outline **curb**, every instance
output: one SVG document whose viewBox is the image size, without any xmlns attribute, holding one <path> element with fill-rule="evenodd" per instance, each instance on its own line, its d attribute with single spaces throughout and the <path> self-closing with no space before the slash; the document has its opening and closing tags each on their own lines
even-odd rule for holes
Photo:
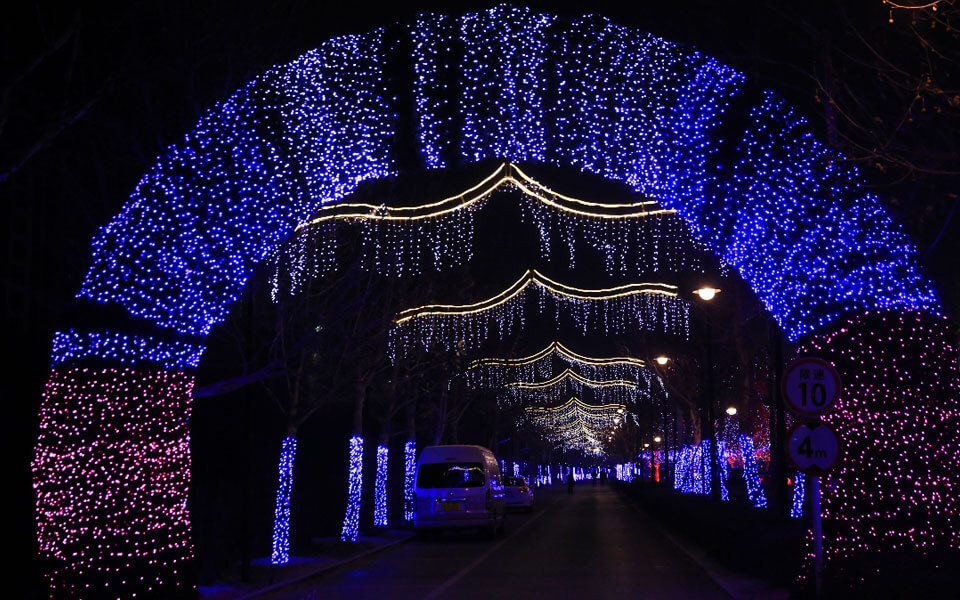
<svg viewBox="0 0 960 600">
<path fill-rule="evenodd" d="M 292 579 L 283 581 L 255 591 L 240 597 L 235 600 L 247 600 L 261 597 L 289 586 L 302 583 L 349 564 L 409 541 L 414 538 L 413 534 L 409 534 L 400 538 L 333 563 L 328 564 L 308 573 Z"/>
</svg>

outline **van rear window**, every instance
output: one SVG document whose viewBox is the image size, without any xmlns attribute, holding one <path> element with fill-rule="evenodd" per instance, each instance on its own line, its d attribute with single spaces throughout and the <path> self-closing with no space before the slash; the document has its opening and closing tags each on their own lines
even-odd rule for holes
<svg viewBox="0 0 960 600">
<path fill-rule="evenodd" d="M 482 463 L 462 462 L 460 463 L 424 463 L 419 466 L 417 481 L 417 488 L 466 488 L 483 486 L 485 479 Z"/>
</svg>

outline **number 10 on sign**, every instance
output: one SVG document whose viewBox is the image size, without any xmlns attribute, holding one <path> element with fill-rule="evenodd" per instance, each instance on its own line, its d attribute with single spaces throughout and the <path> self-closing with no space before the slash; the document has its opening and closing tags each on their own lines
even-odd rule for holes
<svg viewBox="0 0 960 600">
<path fill-rule="evenodd" d="M 840 394 L 841 388 L 840 376 L 834 367 L 821 359 L 809 357 L 795 359 L 788 367 L 783 378 L 783 396 L 789 408 L 800 416 L 817 417 L 830 411 L 834 406 Z"/>
</svg>

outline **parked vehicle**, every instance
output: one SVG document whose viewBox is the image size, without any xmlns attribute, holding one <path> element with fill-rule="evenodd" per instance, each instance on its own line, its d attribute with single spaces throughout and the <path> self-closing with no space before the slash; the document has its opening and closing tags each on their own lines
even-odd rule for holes
<svg viewBox="0 0 960 600">
<path fill-rule="evenodd" d="M 423 449 L 418 460 L 415 478 L 415 514 L 414 525 L 418 533 L 457 528 L 480 528 L 487 531 L 491 536 L 503 531 L 504 523 L 504 489 L 501 479 L 499 466 L 493 453 L 488 449 L 480 446 L 462 445 L 429 446 Z"/>
<path fill-rule="evenodd" d="M 505 496 L 505 504 L 507 508 L 516 507 L 532 511 L 534 504 L 534 494 L 533 489 L 529 487 L 526 481 L 523 477 L 517 477 L 509 476 L 503 477 Z"/>
</svg>

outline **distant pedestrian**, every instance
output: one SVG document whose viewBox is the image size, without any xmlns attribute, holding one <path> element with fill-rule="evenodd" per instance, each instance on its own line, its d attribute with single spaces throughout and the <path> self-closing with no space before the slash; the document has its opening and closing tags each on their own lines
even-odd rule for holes
<svg viewBox="0 0 960 600">
<path fill-rule="evenodd" d="M 591 473 L 591 485 L 595 487 L 597 483 L 599 478 L 599 471 L 597 470 L 592 470 Z"/>
<path fill-rule="evenodd" d="M 568 494 L 572 494 L 574 487 L 574 475 L 572 467 L 567 476 L 567 482 Z"/>
</svg>

